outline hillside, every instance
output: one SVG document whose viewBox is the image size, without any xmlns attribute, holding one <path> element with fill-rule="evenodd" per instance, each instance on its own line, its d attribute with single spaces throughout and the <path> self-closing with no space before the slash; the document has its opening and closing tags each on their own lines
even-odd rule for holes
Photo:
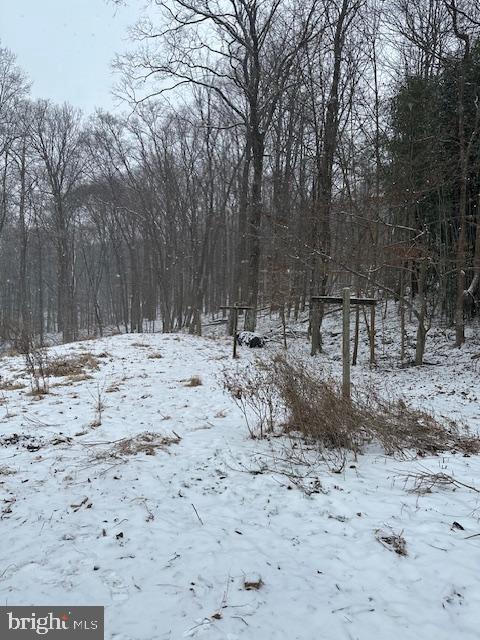
<svg viewBox="0 0 480 640">
<path fill-rule="evenodd" d="M 479 509 L 480 459 L 456 454 L 397 460 L 372 450 L 352 460 L 339 475 L 319 464 L 309 469 L 308 482 L 319 490 L 304 492 L 290 480 L 281 464 L 282 438 L 250 440 L 241 413 L 223 388 L 223 370 L 238 366 L 230 358 L 230 341 L 223 337 L 149 334 L 118 336 L 50 348 L 49 359 L 83 356 L 83 373 L 49 379 L 49 394 L 32 397 L 22 357 L 6 357 L 3 361 L 0 450 L 1 531 L 0 598 L 7 604 L 105 604 L 107 637 L 117 640 L 176 640 L 187 637 L 214 640 L 326 640 L 383 638 L 393 640 L 476 638 L 478 633 L 480 534 Z M 358 366 L 353 379 L 367 379 L 438 413 L 464 419 L 475 429 L 480 415 L 476 395 L 475 344 L 455 359 L 441 356 L 450 349 L 444 338 L 440 349 L 433 339 L 429 358 L 438 364 L 400 370 L 386 350 L 376 372 Z M 448 474 L 460 484 L 434 487 L 428 494 L 412 493 L 408 474 L 423 471 Z M 326 354 L 317 361 L 333 373 L 337 372 L 338 337 L 327 334 Z M 264 351 L 240 350 L 243 365 L 257 355 L 265 357 L 278 347 L 271 344 Z M 390 540 L 397 535 L 406 541 L 406 556 L 395 552 Z M 304 342 L 296 341 L 292 349 L 306 351 Z"/>
</svg>

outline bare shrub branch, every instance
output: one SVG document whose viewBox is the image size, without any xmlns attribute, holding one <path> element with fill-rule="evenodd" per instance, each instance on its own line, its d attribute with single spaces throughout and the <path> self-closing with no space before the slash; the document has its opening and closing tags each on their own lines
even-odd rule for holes
<svg viewBox="0 0 480 640">
<path fill-rule="evenodd" d="M 330 466 L 340 470 L 345 465 L 347 452 L 360 453 L 368 443 L 380 444 L 387 455 L 405 456 L 412 453 L 416 455 L 436 454 L 445 451 L 458 451 L 468 455 L 480 452 L 480 439 L 468 433 L 468 429 L 451 421 L 440 421 L 427 412 L 407 406 L 403 400 L 388 400 L 370 388 L 356 389 L 350 400 L 344 398 L 339 384 L 334 380 L 323 377 L 300 361 L 289 360 L 282 356 L 277 356 L 269 362 L 257 363 L 256 367 L 225 375 L 225 386 L 243 412 L 251 437 L 262 437 L 268 432 L 272 433 L 276 429 L 290 437 L 290 452 L 296 458 L 301 449 L 298 444 L 301 440 L 319 450 Z"/>
</svg>

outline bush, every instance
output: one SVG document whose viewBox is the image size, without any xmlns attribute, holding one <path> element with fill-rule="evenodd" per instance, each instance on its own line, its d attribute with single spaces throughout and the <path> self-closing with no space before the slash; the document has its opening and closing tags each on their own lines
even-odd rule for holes
<svg viewBox="0 0 480 640">
<path fill-rule="evenodd" d="M 273 432 L 279 415 L 277 410 L 279 406 L 277 389 L 270 370 L 259 360 L 254 368 L 250 367 L 243 369 L 238 368 L 235 372 L 224 372 L 224 386 L 241 410 L 244 416 L 250 436 L 254 438 L 262 438 L 265 434 Z"/>
<path fill-rule="evenodd" d="M 480 452 L 480 439 L 469 435 L 466 427 L 461 428 L 454 422 L 440 422 L 429 413 L 409 407 L 401 400 L 390 401 L 382 397 L 372 389 L 354 390 L 351 400 L 344 398 L 339 384 L 334 380 L 324 378 L 301 362 L 289 361 L 284 356 L 275 358 L 267 365 L 263 364 L 253 372 L 248 371 L 227 376 L 226 386 L 244 412 L 251 435 L 264 435 L 266 423 L 272 429 L 277 428 L 288 434 L 299 434 L 303 439 L 319 448 L 330 460 L 333 455 L 337 467 L 340 459 L 344 461 L 346 452 L 360 453 L 368 443 L 379 443 L 387 455 L 403 455 L 413 451 L 420 455 L 456 450 L 467 454 Z M 253 427 L 249 417 L 253 414 L 258 420 Z M 284 418 L 280 424 L 277 419 L 280 414 Z"/>
<path fill-rule="evenodd" d="M 49 393 L 48 357 L 48 353 L 44 348 L 38 347 L 33 342 L 23 344 L 23 351 L 25 359 L 26 369 L 30 377 L 31 394 L 35 396 L 42 396 Z"/>
</svg>

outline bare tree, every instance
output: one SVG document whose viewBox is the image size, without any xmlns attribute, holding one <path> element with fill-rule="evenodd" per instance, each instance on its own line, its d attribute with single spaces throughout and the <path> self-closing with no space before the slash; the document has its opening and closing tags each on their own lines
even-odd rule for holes
<svg viewBox="0 0 480 640">
<path fill-rule="evenodd" d="M 74 222 L 76 211 L 74 195 L 82 177 L 84 166 L 84 158 L 82 145 L 83 135 L 79 112 L 67 105 L 57 107 L 45 101 L 38 101 L 34 107 L 34 114 L 31 129 L 31 142 L 40 160 L 45 183 L 51 198 L 52 210 L 51 225 L 54 233 L 57 256 L 58 279 L 57 302 L 58 330 L 62 332 L 64 342 L 71 341 L 76 334 L 77 327 L 75 303 L 75 279 Z"/>
<path fill-rule="evenodd" d="M 256 309 L 258 301 L 258 278 L 261 252 L 262 192 L 264 169 L 265 137 L 299 51 L 314 37 L 318 25 L 317 0 L 306 6 L 297 2 L 283 8 L 279 0 L 260 1 L 232 0 L 226 6 L 218 0 L 169 0 L 155 2 L 161 8 L 163 17 L 161 29 L 157 30 L 147 18 L 137 24 L 136 33 L 138 39 L 156 44 L 155 48 L 144 48 L 139 52 L 124 58 L 119 64 L 124 74 L 124 88 L 136 102 L 139 98 L 135 91 L 148 78 L 154 76 L 160 83 L 153 96 L 186 84 L 194 84 L 212 89 L 232 112 L 245 131 L 245 159 L 251 155 L 251 180 L 248 199 L 248 214 L 245 229 L 240 229 L 240 234 L 247 237 L 246 259 L 248 263 L 246 289 L 249 304 Z M 254 330 L 256 322 L 256 313 L 251 313 L 247 319 L 247 329 Z"/>
</svg>

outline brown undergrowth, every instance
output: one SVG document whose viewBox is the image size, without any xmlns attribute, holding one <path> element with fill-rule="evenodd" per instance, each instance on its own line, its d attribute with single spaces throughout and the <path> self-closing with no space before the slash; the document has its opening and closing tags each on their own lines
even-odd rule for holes
<svg viewBox="0 0 480 640">
<path fill-rule="evenodd" d="M 122 439 L 113 443 L 111 447 L 97 452 L 94 456 L 96 460 L 117 459 L 121 459 L 140 454 L 151 455 L 155 455 L 157 450 L 165 450 L 173 444 L 180 444 L 181 438 L 176 434 L 168 435 L 152 432 L 143 432 L 132 437 Z"/>
<path fill-rule="evenodd" d="M 467 427 L 451 421 L 438 419 L 426 411 L 409 406 L 401 399 L 387 399 L 372 388 L 353 389 L 351 400 L 343 397 L 341 387 L 337 381 L 323 376 L 301 362 L 277 356 L 267 363 L 261 361 L 254 367 L 225 375 L 225 386 L 244 413 L 252 437 L 262 437 L 267 433 L 276 432 L 299 437 L 324 453 L 326 458 L 334 460 L 337 468 L 339 460 L 344 460 L 346 452 L 361 453 L 368 444 L 379 444 L 387 455 L 402 456 L 413 453 L 419 455 L 437 454 L 446 451 L 455 451 L 466 455 L 477 454 L 480 450 L 480 438 L 469 433 Z"/>
</svg>

